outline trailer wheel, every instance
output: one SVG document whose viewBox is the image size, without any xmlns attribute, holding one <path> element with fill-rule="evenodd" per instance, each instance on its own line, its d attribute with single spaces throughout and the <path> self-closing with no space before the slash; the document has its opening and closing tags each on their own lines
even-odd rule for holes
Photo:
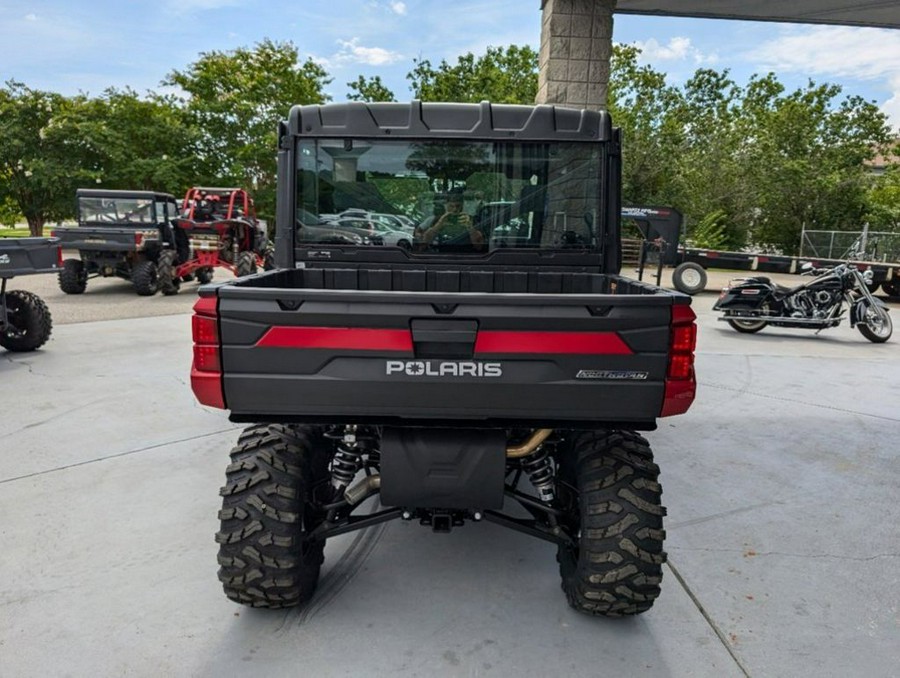
<svg viewBox="0 0 900 678">
<path fill-rule="evenodd" d="M 87 283 L 87 274 L 85 270 L 84 263 L 78 259 L 66 259 L 63 264 L 63 268 L 58 275 L 60 290 L 67 294 L 80 294 L 85 291 Z"/>
<path fill-rule="evenodd" d="M 660 591 L 662 565 L 665 561 L 663 519 L 666 510 L 661 504 L 662 489 L 657 480 L 659 469 L 653 461 L 650 446 L 644 438 L 629 430 L 584 433 L 573 441 L 569 454 L 561 466 L 562 486 L 566 487 L 565 476 L 569 477 L 577 490 L 570 507 L 570 533 L 576 536 L 576 544 L 560 547 L 558 553 L 562 586 L 571 607 L 586 614 L 613 617 L 639 614 L 651 608 Z"/>
<path fill-rule="evenodd" d="M 708 277 L 704 268 L 698 264 L 691 262 L 684 262 L 674 269 L 672 278 L 674 287 L 679 291 L 686 294 L 693 295 L 704 290 L 706 286 Z"/>
<path fill-rule="evenodd" d="M 197 270 L 196 273 L 196 277 L 199 284 L 207 284 L 213 280 L 214 274 L 214 269 L 211 267 L 205 267 Z"/>
<path fill-rule="evenodd" d="M 156 264 L 151 261 L 144 260 L 136 263 L 133 269 L 131 279 L 136 292 L 141 296 L 151 296 L 157 293 L 159 282 Z"/>
<path fill-rule="evenodd" d="M 236 274 L 237 277 L 242 277 L 255 274 L 257 269 L 255 256 L 253 252 L 245 251 L 239 253 L 235 262 Z"/>
<path fill-rule="evenodd" d="M 173 250 L 165 250 L 159 255 L 157 266 L 158 286 L 163 295 L 168 296 L 174 295 L 178 293 L 180 286 L 180 280 L 176 275 L 176 252 Z"/>
<path fill-rule="evenodd" d="M 0 345 L 10 351 L 17 352 L 25 352 L 35 350 L 44 344 L 49 339 L 52 329 L 52 320 L 50 312 L 44 301 L 36 295 L 30 292 L 18 290 L 13 290 L 6 293 L 6 307 L 7 317 L 2 325 L 5 329 L 0 334 Z"/>
<path fill-rule="evenodd" d="M 222 525 L 215 538 L 219 545 L 219 577 L 227 597 L 236 602 L 253 607 L 278 608 L 294 606 L 307 600 L 315 590 L 323 557 L 324 541 L 307 541 L 303 538 L 324 520 L 325 514 L 313 497 L 318 487 L 329 491 L 327 457 L 319 430 L 314 427 L 274 424 L 251 426 L 243 432 L 231 454 L 231 463 L 226 470 L 226 485 L 222 488 L 223 504 L 219 516 Z"/>
</svg>

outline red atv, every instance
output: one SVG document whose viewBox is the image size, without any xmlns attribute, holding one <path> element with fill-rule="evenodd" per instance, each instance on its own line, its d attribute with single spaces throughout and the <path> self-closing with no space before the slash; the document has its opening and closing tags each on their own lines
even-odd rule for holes
<svg viewBox="0 0 900 678">
<path fill-rule="evenodd" d="M 176 249 L 162 252 L 158 262 L 159 289 L 166 295 L 177 294 L 181 280 L 190 280 L 195 274 L 201 285 L 211 281 L 215 267 L 226 268 L 239 277 L 254 274 L 258 268 L 274 269 L 274 250 L 269 242 L 265 223 L 256 217 L 253 201 L 245 190 L 237 188 L 217 188 L 195 187 L 188 190 L 182 203 L 181 216 L 173 220 Z"/>
</svg>

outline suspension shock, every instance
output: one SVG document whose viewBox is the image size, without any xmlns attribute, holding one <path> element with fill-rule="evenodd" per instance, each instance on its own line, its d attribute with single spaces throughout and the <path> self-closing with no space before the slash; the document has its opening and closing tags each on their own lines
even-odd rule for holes
<svg viewBox="0 0 900 678">
<path fill-rule="evenodd" d="M 539 446 L 530 454 L 521 460 L 521 466 L 528 475 L 530 481 L 537 491 L 541 500 L 545 502 L 551 502 L 555 497 L 554 473 L 549 455 L 544 446 Z"/>
<path fill-rule="evenodd" d="M 332 485 L 338 492 L 346 488 L 353 479 L 361 467 L 363 452 L 357 437 L 357 425 L 347 425 L 344 429 L 343 435 L 339 438 L 336 451 L 332 461 Z"/>
</svg>

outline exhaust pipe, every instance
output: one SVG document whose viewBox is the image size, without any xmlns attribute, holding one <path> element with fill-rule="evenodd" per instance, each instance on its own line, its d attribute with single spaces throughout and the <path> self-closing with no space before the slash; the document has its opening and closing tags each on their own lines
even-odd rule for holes
<svg viewBox="0 0 900 678">
<path fill-rule="evenodd" d="M 373 494 L 380 490 L 381 483 L 381 479 L 380 475 L 376 474 L 365 478 L 355 485 L 347 489 L 344 493 L 344 497 L 350 506 L 355 506 Z"/>
<path fill-rule="evenodd" d="M 528 439 L 519 445 L 511 446 L 507 446 L 506 453 L 507 458 L 520 458 L 528 456 L 544 442 L 552 433 L 553 429 L 546 428 L 544 429 L 536 429 Z"/>
</svg>

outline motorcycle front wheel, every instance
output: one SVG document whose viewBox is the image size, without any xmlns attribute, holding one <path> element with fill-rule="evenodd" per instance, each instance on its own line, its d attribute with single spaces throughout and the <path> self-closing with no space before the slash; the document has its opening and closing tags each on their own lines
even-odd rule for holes
<svg viewBox="0 0 900 678">
<path fill-rule="evenodd" d="M 876 343 L 884 343 L 892 336 L 892 322 L 889 312 L 883 307 L 870 305 L 866 307 L 864 319 L 856 325 L 862 335 L 870 341 Z"/>
</svg>

